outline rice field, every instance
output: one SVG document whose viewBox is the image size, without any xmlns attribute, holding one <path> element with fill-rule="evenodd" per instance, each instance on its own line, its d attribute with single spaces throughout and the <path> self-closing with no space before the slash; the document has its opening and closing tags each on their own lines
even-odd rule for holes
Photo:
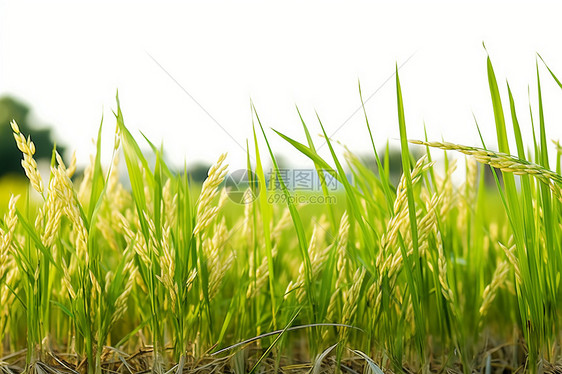
<svg viewBox="0 0 562 374">
<path fill-rule="evenodd" d="M 302 120 L 303 139 L 293 139 L 279 132 L 267 132 L 255 108 L 252 138 L 247 142 L 249 187 L 239 202 L 225 184 L 228 171 L 225 154 L 219 155 L 202 186 L 194 186 L 185 173 L 171 170 L 163 160 L 163 150 L 142 139 L 152 149 L 154 162 L 149 162 L 126 125 L 118 99 L 115 112 L 116 128 L 111 165 L 101 165 L 101 134 L 90 164 L 82 175 L 75 176 L 76 160 L 65 163 L 55 149 L 48 179 L 38 173 L 33 140 L 12 122 L 12 129 L 32 189 L 11 197 L 0 226 L 0 369 L 1 373 L 282 373 L 468 373 L 559 372 L 562 300 L 562 205 L 561 146 L 550 142 L 546 133 L 539 80 L 532 139 L 523 139 L 518 118 L 528 115 L 528 107 L 516 108 L 509 86 L 503 99 L 488 57 L 488 78 L 497 136 L 497 147 L 409 139 L 406 124 L 399 75 L 396 71 L 396 92 L 403 173 L 398 183 L 391 183 L 387 149 L 380 156 L 375 146 L 375 132 L 365 112 L 365 133 L 371 137 L 377 169 L 369 168 L 350 150 L 331 140 L 319 120 L 313 123 Z M 300 199 L 284 177 L 267 139 L 280 136 L 314 163 L 320 189 Z M 465 156 L 464 183 L 453 183 L 452 175 L 458 167 L 452 154 Z M 317 151 L 319 141 L 326 141 L 332 157 L 323 159 Z M 119 163 L 125 163 L 129 181 L 125 184 L 119 177 Z M 425 154 L 417 160 L 410 151 L 418 146 Z M 493 173 L 493 183 L 485 183 L 486 167 Z M 312 129 L 323 131 L 323 140 L 311 136 Z M 550 69 L 548 78 L 562 85 Z M 272 162 L 273 176 L 265 168 Z"/>
</svg>

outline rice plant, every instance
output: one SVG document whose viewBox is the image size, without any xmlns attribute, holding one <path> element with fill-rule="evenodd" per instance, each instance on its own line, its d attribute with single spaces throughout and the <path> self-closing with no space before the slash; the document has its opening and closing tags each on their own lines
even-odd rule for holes
<svg viewBox="0 0 562 374">
<path fill-rule="evenodd" d="M 382 152 L 375 147 L 376 128 L 370 125 L 365 107 L 365 136 L 370 136 L 376 168 L 370 168 L 349 148 L 330 138 L 319 116 L 311 123 L 296 109 L 303 129 L 303 142 L 268 127 L 253 105 L 253 131 L 247 145 L 248 190 L 236 201 L 225 180 L 229 175 L 226 153 L 220 155 L 200 187 L 191 181 L 186 170 L 174 170 L 164 163 L 163 150 L 143 138 L 153 154 L 148 158 L 125 124 L 124 114 L 117 99 L 115 135 L 110 165 L 102 165 L 101 124 L 90 165 L 77 177 L 75 157 L 67 164 L 54 148 L 48 179 L 43 179 L 34 160 L 35 146 L 29 134 L 22 134 L 16 122 L 12 129 L 31 188 L 10 199 L 0 224 L 0 367 L 2 373 L 79 373 L 288 372 L 463 372 L 544 372 L 562 370 L 560 344 L 562 244 L 562 148 L 555 142 L 556 160 L 550 160 L 538 63 L 537 74 L 538 115 L 530 118 L 533 140 L 525 144 L 514 98 L 508 84 L 506 102 L 488 57 L 488 80 L 497 136 L 497 150 L 485 144 L 462 145 L 439 141 L 410 139 L 401 82 L 396 70 L 397 125 L 400 132 L 402 176 L 395 185 L 390 179 L 389 146 Z M 278 164 L 268 139 L 279 136 L 312 161 L 317 190 L 306 194 L 295 190 Z M 464 153 L 464 182 L 456 183 L 452 178 Z M 319 155 L 318 141 L 326 141 L 330 158 Z M 412 147 L 422 147 L 424 155 L 417 159 Z M 312 138 L 312 128 L 321 130 L 322 138 Z M 562 88 L 554 72 L 547 67 L 548 74 Z M 118 172 L 126 167 L 126 184 Z M 493 175 L 493 184 L 486 182 L 486 173 Z M 508 134 L 512 134 L 516 144 L 509 144 Z M 505 112 L 509 104 L 510 126 Z"/>
</svg>

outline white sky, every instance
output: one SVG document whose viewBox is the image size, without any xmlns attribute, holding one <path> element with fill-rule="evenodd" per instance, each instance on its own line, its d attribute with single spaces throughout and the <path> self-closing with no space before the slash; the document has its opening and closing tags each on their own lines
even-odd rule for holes
<svg viewBox="0 0 562 374">
<path fill-rule="evenodd" d="M 400 70 L 409 138 L 422 138 L 424 120 L 431 140 L 444 140 L 471 145 L 480 145 L 472 116 L 474 112 L 491 145 L 495 135 L 486 71 L 486 55 L 481 42 L 485 41 L 507 104 L 504 79 L 509 79 L 519 111 L 521 126 L 530 128 L 527 90 L 530 84 L 532 103 L 536 102 L 535 52 L 539 52 L 562 79 L 561 8 L 554 2 L 502 2 L 412 1 L 377 2 L 357 1 L 207 1 L 191 2 L 40 2 L 0 1 L 0 94 L 11 93 L 31 104 L 41 122 L 55 125 L 57 135 L 72 149 L 76 149 L 80 163 L 87 162 L 100 119 L 104 114 L 106 154 L 110 152 L 114 125 L 115 93 L 118 88 L 125 120 L 134 135 L 140 130 L 156 143 L 163 141 L 170 159 L 177 164 L 215 160 L 221 152 L 228 151 L 230 165 L 244 167 L 245 154 L 241 147 L 251 135 L 250 97 L 255 103 L 263 123 L 303 141 L 304 135 L 294 106 L 298 104 L 314 135 L 320 131 L 313 111 L 318 111 L 330 135 L 359 107 L 357 80 L 361 81 L 364 98 L 379 90 L 366 105 L 378 144 L 398 137 L 394 76 L 383 86 L 396 67 L 414 55 Z M 540 63 L 549 139 L 562 139 L 562 93 Z M 361 112 L 357 113 L 333 136 L 359 153 L 368 152 L 370 145 Z M 273 148 L 299 163 L 298 153 L 269 131 Z M 160 64 L 228 133 L 223 130 L 156 64 Z"/>
</svg>

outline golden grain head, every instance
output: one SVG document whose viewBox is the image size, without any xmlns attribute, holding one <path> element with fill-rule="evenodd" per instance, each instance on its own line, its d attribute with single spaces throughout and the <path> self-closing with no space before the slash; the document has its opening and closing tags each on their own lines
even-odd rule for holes
<svg viewBox="0 0 562 374">
<path fill-rule="evenodd" d="M 366 275 L 366 269 L 359 267 L 355 272 L 353 276 L 353 281 L 351 287 L 343 292 L 343 299 L 344 301 L 342 315 L 343 316 L 342 320 L 345 325 L 351 322 L 357 309 L 357 304 L 359 300 L 360 293 L 365 275 Z"/>
<path fill-rule="evenodd" d="M 480 163 L 487 164 L 504 172 L 513 173 L 517 175 L 529 175 L 534 177 L 549 187 L 553 193 L 558 199 L 562 200 L 562 176 L 559 174 L 539 165 L 502 152 L 496 152 L 476 147 L 471 147 L 445 142 L 428 142 L 416 140 L 412 140 L 411 143 L 447 150 L 452 150 L 460 152 L 473 157 Z"/>
<path fill-rule="evenodd" d="M 20 131 L 16 122 L 12 120 L 11 124 L 14 138 L 18 148 L 23 153 L 23 157 L 21 164 L 33 188 L 42 195 L 43 193 L 43 182 L 40 174 L 37 168 L 37 164 L 33 156 L 35 152 L 35 145 L 28 136 L 27 140 L 24 135 Z"/>
<path fill-rule="evenodd" d="M 19 134 L 20 132 L 19 127 L 14 119 L 10 123 L 12 130 L 14 133 Z"/>
<path fill-rule="evenodd" d="M 507 278 L 510 268 L 508 261 L 502 261 L 497 267 L 492 277 L 491 283 L 485 287 L 482 297 L 482 303 L 479 309 L 479 313 L 481 317 L 485 315 L 490 308 L 491 305 L 496 296 L 497 293 L 500 288 L 505 282 Z"/>
</svg>

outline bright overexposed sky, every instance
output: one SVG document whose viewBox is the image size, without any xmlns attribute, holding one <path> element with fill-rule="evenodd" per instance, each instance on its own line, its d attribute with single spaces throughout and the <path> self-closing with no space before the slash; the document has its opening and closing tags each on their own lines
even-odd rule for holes
<svg viewBox="0 0 562 374">
<path fill-rule="evenodd" d="M 52 1 L 48 2 L 0 1 L 0 94 L 13 94 L 31 105 L 41 122 L 55 126 L 57 136 L 86 164 L 100 120 L 104 115 L 106 151 L 110 152 L 114 124 L 115 94 L 118 89 L 127 127 L 140 139 L 139 129 L 156 143 L 163 142 L 170 160 L 178 165 L 200 161 L 211 162 L 227 150 L 231 165 L 245 166 L 245 139 L 252 137 L 250 99 L 255 104 L 263 124 L 303 141 L 305 137 L 294 105 L 298 106 L 314 135 L 320 132 L 314 112 L 319 114 L 329 134 L 359 153 L 368 153 L 370 145 L 361 111 L 352 116 L 359 106 L 358 79 L 361 83 L 364 99 L 374 94 L 366 106 L 377 144 L 398 138 L 394 69 L 398 63 L 405 104 L 409 138 L 422 138 L 425 122 L 429 138 L 479 146 L 473 113 L 492 147 L 495 133 L 486 70 L 486 54 L 481 42 L 485 42 L 506 101 L 505 79 L 513 90 L 521 124 L 529 136 L 529 95 L 536 112 L 536 52 L 540 53 L 556 74 L 562 75 L 562 25 L 558 3 L 539 1 L 422 1 L 232 1 L 212 0 L 191 2 L 102 1 L 98 2 Z M 549 139 L 562 139 L 562 92 L 539 62 Z M 301 161 L 296 152 L 268 129 L 272 147 L 295 163 Z"/>
</svg>

